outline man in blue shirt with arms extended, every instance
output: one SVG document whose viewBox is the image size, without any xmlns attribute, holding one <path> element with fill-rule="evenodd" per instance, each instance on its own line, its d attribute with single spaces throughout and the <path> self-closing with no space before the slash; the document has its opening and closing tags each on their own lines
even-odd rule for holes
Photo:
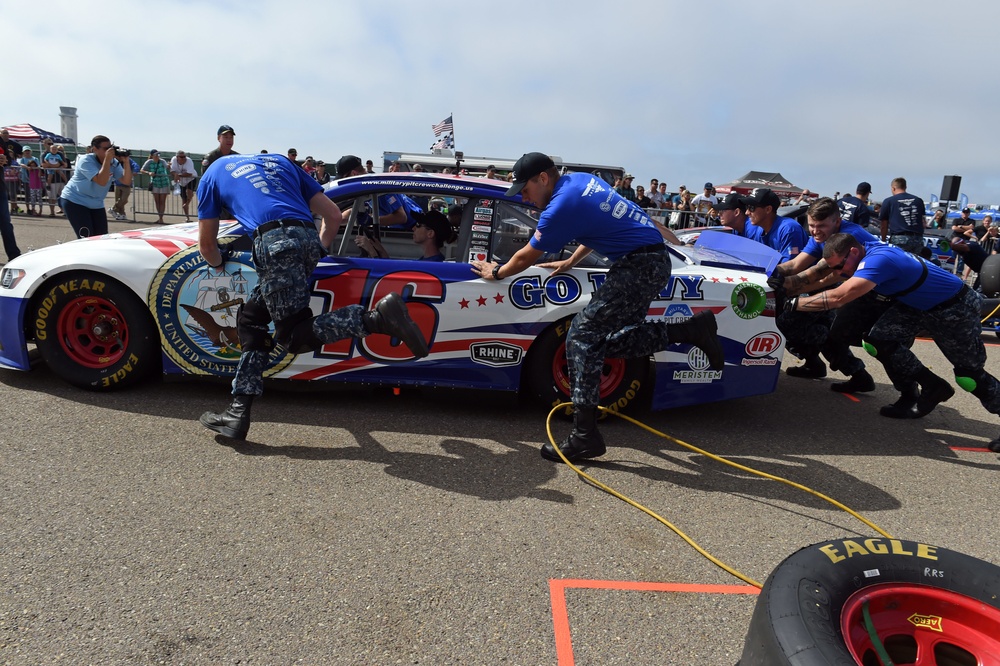
<svg viewBox="0 0 1000 666">
<path fill-rule="evenodd" d="M 872 291 L 894 301 L 865 336 L 865 346 L 883 365 L 895 386 L 913 380 L 920 384 L 921 393 L 910 413 L 909 418 L 919 418 L 932 411 L 938 403 L 948 400 L 955 393 L 950 385 L 923 365 L 906 344 L 920 330 L 928 331 L 938 347 L 953 366 L 958 385 L 976 396 L 989 412 L 1000 415 L 1000 382 L 984 369 L 987 356 L 981 337 L 981 317 L 982 296 L 965 285 L 961 279 L 945 270 L 897 247 L 880 243 L 861 243 L 849 234 L 836 234 L 825 243 L 823 257 L 830 267 L 849 278 L 837 288 L 816 295 L 796 297 L 787 304 L 793 309 L 804 311 L 822 311 L 842 306 Z M 1000 436 L 988 444 L 991 450 L 1000 451 Z"/>
<path fill-rule="evenodd" d="M 850 376 L 851 381 L 831 384 L 831 390 L 847 393 L 867 392 L 875 390 L 874 380 L 864 368 L 864 363 L 853 355 L 849 348 L 851 344 L 861 345 L 861 338 L 885 309 L 885 305 L 875 301 L 874 292 L 849 304 L 845 310 L 837 309 L 836 319 L 833 312 L 779 312 L 776 323 L 785 336 L 788 350 L 806 361 L 803 365 L 788 368 L 786 372 L 790 377 L 819 378 L 826 376 L 826 367 L 820 357 L 821 351 L 830 362 L 831 368 Z M 813 202 L 807 210 L 807 220 L 810 236 L 802 252 L 789 261 L 778 265 L 772 273 L 768 281 L 780 300 L 787 296 L 818 292 L 835 286 L 842 280 L 838 273 L 831 270 L 822 257 L 825 240 L 837 233 L 848 233 L 863 243 L 877 242 L 876 238 L 859 225 L 843 219 L 839 203 L 828 197 L 822 197 Z"/>
<path fill-rule="evenodd" d="M 573 239 L 581 244 L 571 257 L 563 261 L 541 264 L 557 273 L 569 270 L 594 249 L 613 261 L 604 283 L 594 292 L 588 305 L 574 318 L 567 335 L 566 347 L 572 385 L 571 396 L 574 408 L 574 429 L 558 447 L 569 461 L 598 457 L 606 452 L 606 446 L 596 426 L 602 365 L 605 358 L 647 356 L 674 343 L 694 344 L 705 353 L 713 370 L 722 370 L 725 363 L 714 314 L 705 309 L 687 321 L 675 324 L 645 320 L 650 305 L 670 278 L 670 259 L 663 240 L 668 236 L 636 204 L 617 194 L 609 184 L 588 173 L 571 173 L 560 176 L 551 158 L 538 152 L 524 154 L 513 166 L 513 184 L 507 193 L 510 197 L 521 192 L 522 200 L 543 209 L 535 232 L 528 244 L 514 254 L 507 264 L 472 261 L 473 271 L 484 279 L 502 280 L 517 274 L 534 264 L 545 253 L 558 252 Z M 551 442 L 541 448 L 541 455 L 548 460 L 562 461 Z"/>
<path fill-rule="evenodd" d="M 325 195 L 321 186 L 304 170 L 283 156 L 268 154 L 232 155 L 218 157 L 205 173 L 198 188 L 199 249 L 211 269 L 223 271 L 226 257 L 218 245 L 219 219 L 223 207 L 231 210 L 234 216 L 253 237 L 252 257 L 259 281 L 237 313 L 237 330 L 242 352 L 232 385 L 233 403 L 222 413 L 204 412 L 199 421 L 209 429 L 235 439 L 245 439 L 250 425 L 250 410 L 253 399 L 263 393 L 263 374 L 270 351 L 275 343 L 294 354 L 318 350 L 322 345 L 348 337 L 364 337 L 372 333 L 385 333 L 401 339 L 418 358 L 428 355 L 426 339 L 409 316 L 403 299 L 393 292 L 379 301 L 371 312 L 359 305 L 351 305 L 314 317 L 310 307 L 310 275 L 335 239 L 342 220 L 341 210 Z M 318 232 L 313 219 L 314 213 L 323 219 Z M 275 330 L 273 341 L 267 330 L 272 320 Z"/>
</svg>

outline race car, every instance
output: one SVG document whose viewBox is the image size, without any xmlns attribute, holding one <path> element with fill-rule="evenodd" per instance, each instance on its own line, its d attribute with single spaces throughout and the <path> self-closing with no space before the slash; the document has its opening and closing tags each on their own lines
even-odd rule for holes
<svg viewBox="0 0 1000 666">
<path fill-rule="evenodd" d="M 569 400 L 569 382 L 564 343 L 570 322 L 604 280 L 609 262 L 595 253 L 571 271 L 556 275 L 538 266 L 500 282 L 482 280 L 471 271 L 470 260 L 505 261 L 531 238 L 540 211 L 505 193 L 506 182 L 438 174 L 384 174 L 359 176 L 332 183 L 326 193 L 344 212 L 344 223 L 328 257 L 323 258 L 312 276 L 312 311 L 317 314 L 355 303 L 369 308 L 389 292 L 399 292 L 430 345 L 430 355 L 418 360 L 400 341 L 381 334 L 331 343 L 316 352 L 294 355 L 279 347 L 273 350 L 265 376 L 273 379 L 337 382 L 391 386 L 426 386 L 518 391 L 548 406 Z M 0 366 L 28 371 L 30 343 L 55 374 L 75 386 L 96 390 L 120 389 L 157 374 L 232 378 L 240 355 L 235 314 L 258 281 L 250 256 L 251 237 L 238 221 L 220 224 L 219 245 L 232 253 L 222 273 L 210 270 L 197 248 L 198 225 L 191 223 L 116 233 L 39 249 L 11 261 L 0 272 Z M 701 350 L 677 343 L 651 357 L 605 360 L 601 388 L 602 405 L 622 410 L 645 396 L 651 408 L 660 409 L 767 393 L 776 387 L 785 342 L 776 327 L 763 269 L 737 256 L 740 250 L 670 246 L 673 275 L 648 311 L 648 318 L 682 321 L 707 308 L 716 314 L 727 363 L 722 371 L 711 370 Z M 445 247 L 446 262 L 421 261 L 410 231 L 382 229 L 378 198 L 403 195 L 419 200 L 442 199 L 449 207 L 463 206 L 457 242 Z M 358 257 L 357 235 L 378 237 L 391 258 Z M 545 261 L 572 254 L 571 245 Z"/>
</svg>

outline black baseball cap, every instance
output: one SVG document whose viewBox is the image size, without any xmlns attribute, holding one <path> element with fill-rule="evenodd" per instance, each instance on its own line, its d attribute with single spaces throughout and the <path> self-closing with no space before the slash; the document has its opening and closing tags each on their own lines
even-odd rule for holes
<svg viewBox="0 0 1000 666">
<path fill-rule="evenodd" d="M 714 206 L 714 209 L 718 212 L 740 209 L 745 211 L 747 204 L 746 199 L 741 195 L 735 192 L 732 192 Z"/>
<path fill-rule="evenodd" d="M 414 213 L 413 215 L 417 222 L 435 231 L 436 237 L 447 243 L 450 237 L 452 228 L 448 219 L 444 214 L 437 210 L 432 210 L 422 213 Z"/>
<path fill-rule="evenodd" d="M 872 192 L 870 183 L 866 182 L 862 182 L 858 184 L 856 189 L 856 193 L 861 194 L 870 194 Z"/>
<path fill-rule="evenodd" d="M 231 126 L 227 125 L 221 125 L 217 132 L 217 136 L 221 136 L 223 134 L 228 132 L 233 134 L 235 137 L 235 132 Z"/>
<path fill-rule="evenodd" d="M 704 189 L 711 189 L 714 187 L 712 183 L 710 182 L 706 182 L 704 186 Z"/>
<path fill-rule="evenodd" d="M 967 207 L 961 210 L 961 213 L 971 213 L 971 209 Z"/>
<path fill-rule="evenodd" d="M 515 163 L 512 170 L 513 178 L 513 183 L 506 193 L 507 196 L 512 196 L 520 193 L 524 186 L 529 180 L 549 169 L 555 167 L 553 160 L 548 156 L 542 153 L 536 152 L 524 153 Z"/>
<path fill-rule="evenodd" d="M 750 196 L 744 200 L 748 206 L 760 207 L 771 206 L 775 211 L 781 206 L 780 198 L 770 188 L 757 188 L 752 191 Z"/>
<path fill-rule="evenodd" d="M 342 178 L 347 176 L 354 170 L 361 167 L 363 163 L 359 157 L 352 155 L 345 155 L 339 159 L 336 165 L 337 177 Z"/>
</svg>

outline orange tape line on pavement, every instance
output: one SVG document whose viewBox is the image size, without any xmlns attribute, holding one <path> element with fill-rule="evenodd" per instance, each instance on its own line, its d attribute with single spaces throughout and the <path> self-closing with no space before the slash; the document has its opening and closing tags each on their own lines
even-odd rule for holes
<svg viewBox="0 0 1000 666">
<path fill-rule="evenodd" d="M 619 581 L 575 579 L 550 579 L 549 582 L 558 666 L 574 666 L 574 660 L 565 594 L 565 589 L 600 589 L 630 591 L 717 594 L 745 594 L 755 595 L 760 593 L 756 587 L 748 585 L 721 585 Z"/>
</svg>

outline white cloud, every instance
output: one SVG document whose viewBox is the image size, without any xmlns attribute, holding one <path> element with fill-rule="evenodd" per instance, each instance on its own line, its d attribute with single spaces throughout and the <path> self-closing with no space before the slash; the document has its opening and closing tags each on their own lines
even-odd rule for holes
<svg viewBox="0 0 1000 666">
<path fill-rule="evenodd" d="M 122 5 L 109 14 L 84 3 L 53 0 L 39 16 L 38 6 L 23 3 L 4 8 L 11 52 L 32 53 L 16 71 L 28 76 L 4 105 L 2 124 L 29 122 L 58 131 L 58 106 L 77 106 L 81 139 L 102 132 L 131 147 L 207 151 L 215 145 L 214 130 L 224 122 L 237 128 L 236 149 L 283 151 L 289 147 L 331 161 L 349 152 L 379 161 L 383 149 L 424 151 L 434 139 L 429 126 L 454 112 L 458 147 L 471 155 L 515 157 L 528 150 L 544 150 L 570 160 L 619 164 L 643 181 L 654 175 L 674 185 L 733 179 L 751 169 L 777 170 L 798 184 L 827 193 L 850 190 L 860 180 L 872 181 L 876 198 L 888 194 L 889 179 L 904 174 L 918 195 L 937 193 L 944 173 L 963 174 L 963 189 L 973 201 L 1000 202 L 1000 179 L 992 165 L 998 148 L 992 113 L 1000 99 L 994 42 L 987 33 L 1000 17 L 998 4 L 958 0 L 943 6 L 893 0 L 828 2 L 649 1 L 548 3 L 513 0 L 504 3 L 384 0 L 380 2 L 165 2 Z"/>
</svg>

